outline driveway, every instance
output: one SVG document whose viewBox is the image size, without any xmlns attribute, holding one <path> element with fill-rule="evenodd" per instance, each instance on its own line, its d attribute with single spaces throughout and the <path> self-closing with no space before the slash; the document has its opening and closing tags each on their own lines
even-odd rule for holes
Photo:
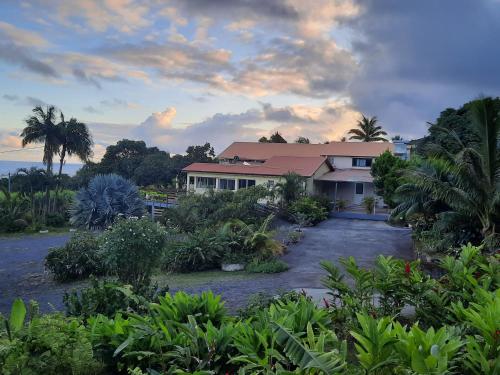
<svg viewBox="0 0 500 375">
<path fill-rule="evenodd" d="M 406 259 L 414 259 L 410 229 L 394 227 L 379 221 L 339 219 L 329 219 L 314 227 L 304 228 L 304 237 L 298 244 L 289 246 L 289 252 L 282 258 L 291 266 L 288 271 L 280 274 L 258 275 L 253 278 L 239 281 L 223 282 L 214 281 L 206 284 L 183 289 L 193 293 L 198 293 L 205 290 L 211 290 L 217 294 L 222 294 L 227 306 L 231 309 L 244 306 L 250 295 L 259 292 L 274 294 L 280 291 L 288 291 L 294 289 L 305 289 L 308 293 L 322 295 L 322 289 L 321 279 L 325 274 L 320 265 L 320 261 L 325 260 L 338 264 L 339 258 L 353 256 L 361 267 L 371 268 L 378 255 L 392 256 Z"/>
<path fill-rule="evenodd" d="M 249 296 L 258 292 L 274 293 L 294 289 L 310 289 L 321 288 L 321 278 L 324 274 L 319 264 L 320 260 L 328 260 L 337 263 L 340 257 L 353 256 L 361 267 L 371 267 L 379 254 L 388 255 L 408 259 L 413 257 L 411 234 L 409 229 L 392 227 L 383 222 L 360 220 L 330 219 L 314 227 L 304 229 L 304 238 L 297 244 L 290 246 L 289 251 L 283 258 L 290 266 L 289 271 L 278 274 L 254 274 L 231 278 L 217 278 L 201 284 L 181 288 L 194 294 L 208 289 L 222 295 L 228 307 L 232 310 L 245 305 Z M 8 238 L 0 239 L 0 312 L 5 313 L 9 311 L 13 299 L 19 296 L 26 300 L 33 299 L 38 301 L 42 311 L 49 311 L 53 308 L 62 309 L 62 297 L 65 291 L 81 286 L 83 282 L 60 284 L 51 280 L 49 275 L 44 273 L 43 261 L 50 247 L 60 246 L 67 241 L 69 235 L 54 235 L 50 236 L 26 236 L 22 238 Z M 180 290 L 172 284 L 172 291 Z"/>
<path fill-rule="evenodd" d="M 50 248 L 64 245 L 69 238 L 69 234 L 50 235 L 28 235 L 20 237 L 0 238 L 0 312 L 4 314 L 9 311 L 13 300 L 17 297 L 21 297 L 26 301 L 33 299 L 37 300 L 44 311 L 51 310 L 50 304 L 59 308 L 62 304 L 62 296 L 65 290 L 70 288 L 72 284 L 57 284 L 44 271 L 44 259 Z"/>
</svg>

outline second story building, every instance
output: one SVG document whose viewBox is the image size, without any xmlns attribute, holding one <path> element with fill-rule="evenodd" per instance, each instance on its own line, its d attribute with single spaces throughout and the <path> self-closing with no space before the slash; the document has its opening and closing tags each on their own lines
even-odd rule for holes
<svg viewBox="0 0 500 375">
<path fill-rule="evenodd" d="M 239 142 L 234 142 L 218 156 L 219 163 L 194 163 L 183 169 L 187 174 L 187 189 L 192 192 L 202 193 L 210 189 L 221 190 L 236 190 L 256 185 L 264 185 L 271 188 L 283 178 L 287 173 L 294 172 L 304 177 L 306 191 L 310 194 L 320 194 L 327 195 L 334 201 L 342 200 L 348 205 L 359 205 L 365 197 L 374 196 L 373 181 L 370 171 L 373 160 L 385 151 L 394 151 L 394 145 L 390 143 L 367 142 L 332 142 L 328 144 L 306 144 Z M 378 198 L 379 205 L 384 203 Z"/>
</svg>

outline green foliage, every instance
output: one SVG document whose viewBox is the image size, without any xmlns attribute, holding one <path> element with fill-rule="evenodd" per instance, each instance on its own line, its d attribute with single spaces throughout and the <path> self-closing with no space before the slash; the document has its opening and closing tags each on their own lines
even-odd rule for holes
<svg viewBox="0 0 500 375">
<path fill-rule="evenodd" d="M 363 115 L 361 119 L 357 123 L 357 127 L 349 130 L 348 134 L 352 134 L 349 139 L 353 139 L 358 140 L 365 142 L 375 142 L 380 141 L 387 142 L 387 139 L 382 136 L 387 135 L 386 131 L 383 131 L 381 126 L 376 125 L 378 121 L 376 117 L 368 118 Z"/>
<path fill-rule="evenodd" d="M 48 254 L 45 259 L 45 267 L 53 274 L 55 279 L 59 281 L 68 281 L 87 277 L 90 275 L 98 276 L 104 273 L 104 267 L 101 255 L 99 251 L 99 242 L 97 237 L 91 233 L 87 232 L 76 232 L 64 246 L 50 249 Z"/>
<path fill-rule="evenodd" d="M 191 232 L 203 227 L 213 227 L 231 220 L 239 219 L 247 223 L 255 223 L 261 220 L 262 214 L 256 209 L 259 200 L 265 198 L 269 195 L 269 191 L 263 186 L 256 186 L 246 189 L 240 189 L 236 192 L 228 191 L 210 191 L 203 195 L 195 194 L 187 195 L 178 199 L 178 204 L 174 207 L 165 210 L 162 221 L 167 227 L 184 232 Z"/>
<path fill-rule="evenodd" d="M 304 196 L 294 201 L 289 205 L 288 210 L 289 215 L 293 219 L 299 216 L 303 217 L 310 224 L 314 225 L 322 221 L 327 219 L 328 214 L 326 209 L 322 206 L 314 199 L 308 196 Z"/>
<path fill-rule="evenodd" d="M 68 319 L 58 315 L 32 316 L 28 322 L 24 324 L 24 317 L 27 311 L 21 300 L 16 300 L 13 306 L 7 330 L 0 332 L 0 367 L 4 375 L 25 374 L 42 374 L 55 375 L 64 373 L 77 374 L 100 374 L 103 366 L 94 358 L 88 330 L 75 319 Z"/>
<path fill-rule="evenodd" d="M 498 189 L 500 176 L 500 155 L 498 151 L 500 128 L 500 99 L 484 98 L 467 104 L 467 111 L 469 132 L 474 135 L 474 140 L 459 138 L 455 133 L 445 130 L 457 146 L 455 154 L 440 144 L 435 145 L 433 151 L 426 155 L 426 159 L 408 169 L 405 175 L 406 183 L 396 190 L 399 206 L 392 213 L 408 217 L 412 215 L 422 215 L 427 225 L 431 225 L 435 234 L 434 238 L 439 238 L 448 233 L 452 235 L 451 247 L 457 247 L 463 243 L 457 242 L 457 226 L 469 226 L 469 231 L 478 230 L 480 234 L 480 241 L 484 240 L 488 249 L 494 250 L 500 242 L 500 237 L 496 230 L 499 218 L 497 214 L 500 193 Z"/>
<path fill-rule="evenodd" d="M 395 192 L 400 185 L 402 185 L 402 180 L 401 176 L 404 169 L 408 167 L 408 162 L 394 155 L 390 151 L 386 151 L 376 158 L 373 163 L 371 169 L 371 174 L 374 178 L 373 182 L 375 188 L 376 194 L 383 197 L 384 203 L 391 207 L 395 207 L 394 196 Z"/>
<path fill-rule="evenodd" d="M 365 208 L 366 213 L 371 214 L 375 211 L 374 210 L 376 202 L 375 197 L 371 196 L 366 196 L 368 197 L 364 197 L 362 202 Z"/>
<path fill-rule="evenodd" d="M 327 213 L 333 210 L 334 204 L 332 203 L 334 203 L 328 195 L 323 195 L 318 194 L 310 196 L 319 206 L 324 208 L 325 209 Z"/>
<path fill-rule="evenodd" d="M 284 139 L 282 135 L 277 131 L 274 133 L 268 138 L 264 136 L 259 139 L 258 142 L 263 143 L 287 143 L 286 139 Z M 296 142 L 299 143 L 305 143 L 303 142 Z"/>
<path fill-rule="evenodd" d="M 285 207 L 297 199 L 304 194 L 304 183 L 305 179 L 301 176 L 293 172 L 290 172 L 283 176 L 280 182 L 275 185 L 275 189 L 277 193 L 281 199 L 281 202 Z"/>
<path fill-rule="evenodd" d="M 163 228 L 158 223 L 154 223 L 147 219 L 127 219 L 120 220 L 109 230 L 105 232 L 102 239 L 101 248 L 103 259 L 109 273 L 115 274 L 122 283 L 132 285 L 134 291 L 141 291 L 144 287 L 148 287 L 153 270 L 157 267 L 163 253 L 163 249 L 166 243 L 167 235 Z"/>
<path fill-rule="evenodd" d="M 214 231 L 210 229 L 201 229 L 193 233 L 188 233 L 168 243 L 165 252 L 162 263 L 167 270 L 174 272 L 187 272 L 200 271 L 213 268 L 220 264 L 223 250 L 222 243 L 220 239 Z"/>
<path fill-rule="evenodd" d="M 170 321 L 180 323 L 188 323 L 190 316 L 194 317 L 198 324 L 202 324 L 210 322 L 214 324 L 220 324 L 227 319 L 226 310 L 220 296 L 216 296 L 211 292 L 204 292 L 199 295 L 189 295 L 183 292 L 178 292 L 173 295 L 168 293 L 163 297 L 158 297 L 158 303 L 154 303 L 150 305 L 151 311 L 164 321 Z"/>
<path fill-rule="evenodd" d="M 432 327 L 425 331 L 421 330 L 418 325 L 413 325 L 408 332 L 400 323 L 396 323 L 394 328 L 398 339 L 395 345 L 395 348 L 402 362 L 416 374 L 448 374 L 452 368 L 451 364 L 457 352 L 463 344 L 453 328 L 442 327 L 437 331 Z"/>
<path fill-rule="evenodd" d="M 82 188 L 76 195 L 74 205 L 71 210 L 71 223 L 75 225 L 89 229 L 93 229 L 97 228 L 102 229 L 106 228 L 113 224 L 118 216 L 131 217 L 141 217 L 144 211 L 144 204 L 139 195 L 137 187 L 134 184 L 120 176 L 113 174 L 107 175 L 98 175 L 91 180 L 87 188 Z"/>
<path fill-rule="evenodd" d="M 100 174 L 117 174 L 125 178 L 133 181 L 140 186 L 147 186 L 151 185 L 162 186 L 167 186 L 172 184 L 175 179 L 178 183 L 184 177 L 180 175 L 183 168 L 194 162 L 213 162 L 215 155 L 213 148 L 209 143 L 203 145 L 193 146 L 189 146 L 186 150 L 185 155 L 178 154 L 173 156 L 168 153 L 161 151 L 156 147 L 147 147 L 144 141 L 139 141 L 123 139 L 114 144 L 107 147 L 104 155 L 99 163 L 87 162 L 77 173 L 73 179 L 75 185 L 79 187 L 86 186 L 93 177 Z"/>
<path fill-rule="evenodd" d="M 129 286 L 94 282 L 93 290 L 81 292 L 70 304 L 69 314 L 79 314 L 87 323 L 53 314 L 40 317 L 35 310 L 27 314 L 23 301 L 15 300 L 10 319 L 0 319 L 0 357 L 0 366 L 5 374 L 114 373 L 146 374 L 338 374 L 497 374 L 500 367 L 500 253 L 487 257 L 477 247 L 466 246 L 456 259 L 449 257 L 441 262 L 445 274 L 439 280 L 432 279 L 420 270 L 419 263 L 384 257 L 378 257 L 374 270 L 361 269 L 353 258 L 340 261 L 350 281 L 344 281 L 344 273 L 331 263 L 321 263 L 326 272 L 324 283 L 330 291 L 330 300 L 324 300 L 324 308 L 300 293 L 294 292 L 275 297 L 261 294 L 254 297 L 240 316 L 229 316 L 219 296 L 206 292 L 199 295 L 189 295 L 183 292 L 161 296 L 137 296 Z M 414 317 L 402 315 L 403 306 L 413 306 L 418 314 Z M 348 341 L 353 352 L 348 355 Z"/>
<path fill-rule="evenodd" d="M 86 319 L 97 314 L 101 314 L 111 318 L 118 312 L 145 312 L 148 300 L 155 295 L 154 289 L 140 291 L 147 296 L 134 294 L 130 285 L 123 285 L 116 282 L 102 281 L 92 278 L 90 286 L 79 291 L 74 290 L 64 295 L 63 300 L 67 315 Z"/>
<path fill-rule="evenodd" d="M 396 361 L 394 350 L 394 343 L 397 341 L 393 330 L 391 319 L 387 317 L 377 320 L 370 316 L 358 313 L 357 318 L 360 328 L 356 331 L 350 331 L 356 341 L 354 345 L 358 354 L 357 357 L 362 367 L 370 374 L 384 374 Z"/>
<path fill-rule="evenodd" d="M 14 232 L 22 229 L 22 227 L 17 220 L 21 219 L 23 214 L 27 211 L 29 203 L 28 199 L 24 195 L 10 193 L 6 190 L 2 188 L 0 192 L 0 231 Z"/>
<path fill-rule="evenodd" d="M 272 260 L 261 261 L 255 260 L 246 265 L 245 270 L 251 273 L 278 273 L 282 272 L 287 271 L 289 267 L 287 263 L 281 260 L 277 259 L 270 259 Z"/>
</svg>

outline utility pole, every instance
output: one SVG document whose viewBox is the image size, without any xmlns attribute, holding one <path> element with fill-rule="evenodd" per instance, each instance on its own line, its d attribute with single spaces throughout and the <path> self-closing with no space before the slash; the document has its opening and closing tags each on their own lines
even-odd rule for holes
<svg viewBox="0 0 500 375">
<path fill-rule="evenodd" d="M 11 192 L 11 174 L 12 173 L 8 172 L 8 191 L 10 195 Z"/>
</svg>

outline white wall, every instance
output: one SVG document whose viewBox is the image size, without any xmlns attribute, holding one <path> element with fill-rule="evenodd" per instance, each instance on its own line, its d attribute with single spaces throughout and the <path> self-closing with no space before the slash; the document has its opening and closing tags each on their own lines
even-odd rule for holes
<svg viewBox="0 0 500 375">
<path fill-rule="evenodd" d="M 371 168 L 369 167 L 353 167 L 352 165 L 352 161 L 353 157 L 337 156 L 329 156 L 328 159 L 332 165 L 336 168 L 341 169 L 357 169 L 368 170 Z M 360 157 L 363 158 L 365 157 Z"/>
</svg>

